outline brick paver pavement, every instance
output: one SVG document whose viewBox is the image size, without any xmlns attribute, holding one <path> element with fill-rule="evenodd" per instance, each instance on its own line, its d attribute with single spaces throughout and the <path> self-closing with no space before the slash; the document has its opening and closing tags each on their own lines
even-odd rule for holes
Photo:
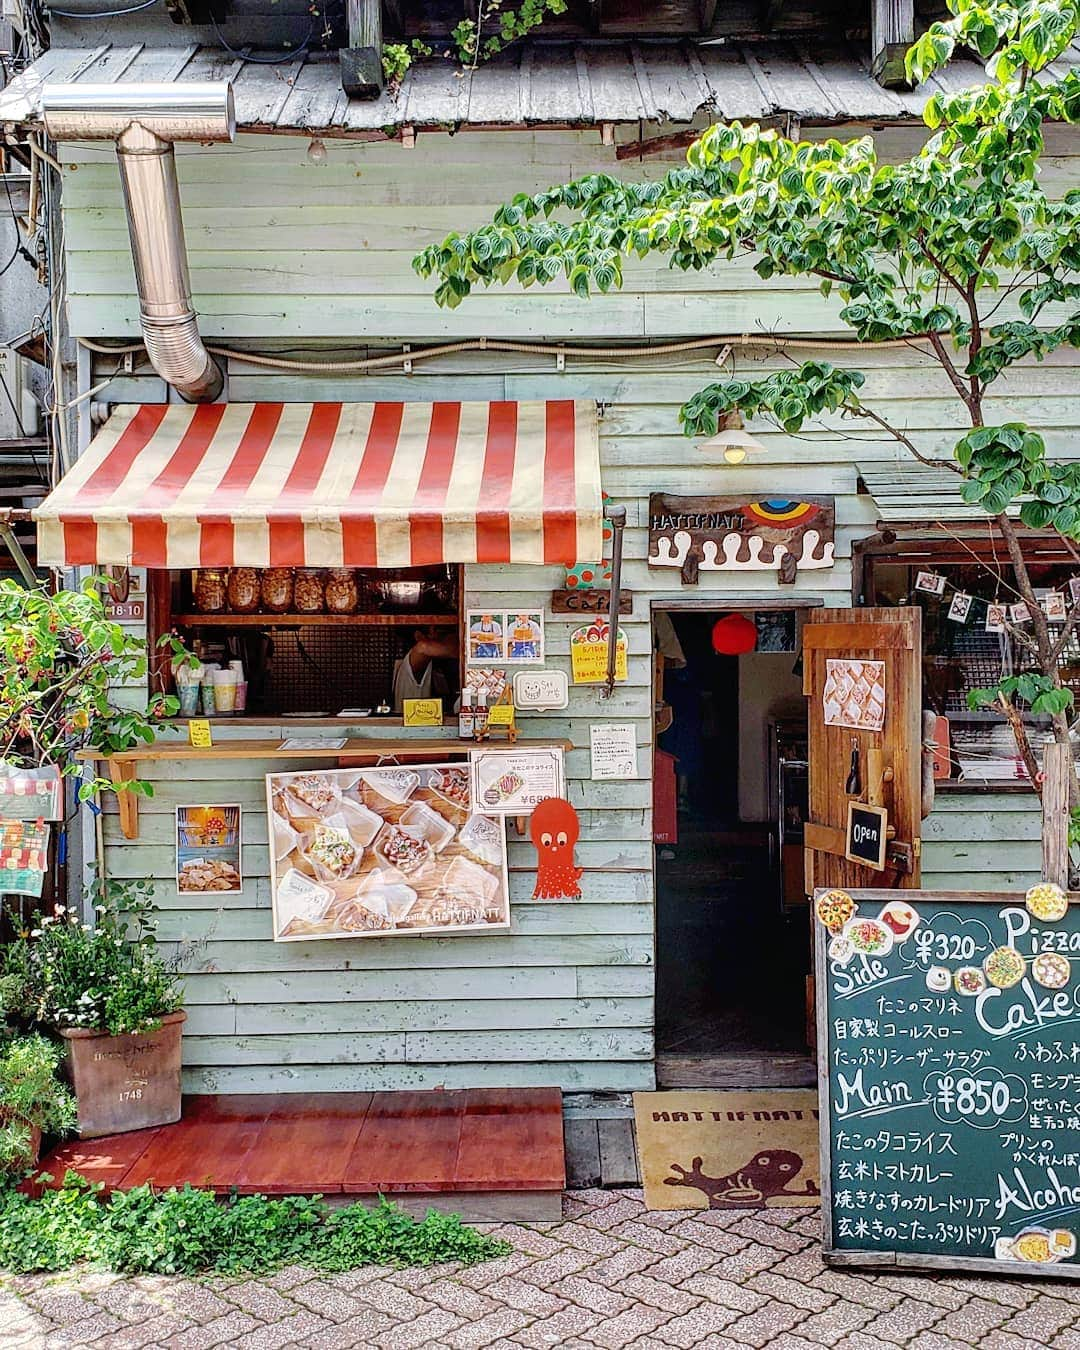
<svg viewBox="0 0 1080 1350">
<path fill-rule="evenodd" d="M 962 1350 L 1080 1350 L 1080 1284 L 950 1276 L 877 1275 L 825 1269 L 818 1254 L 819 1216 L 813 1209 L 647 1214 L 639 1190 L 571 1192 L 562 1225 L 492 1227 L 514 1245 L 512 1256 L 466 1270 L 453 1267 L 396 1271 L 368 1267 L 333 1276 L 292 1267 L 259 1279 L 120 1277 L 89 1270 L 29 1278 L 0 1275 L 0 1346 L 5 1350 L 48 1350 L 91 1345 L 101 1350 L 211 1350 L 215 1347 L 303 1350 L 419 1350 L 424 1347 L 470 1350 L 566 1347 L 570 1350 L 687 1350 L 691 1347 L 877 1350 Z"/>
</svg>

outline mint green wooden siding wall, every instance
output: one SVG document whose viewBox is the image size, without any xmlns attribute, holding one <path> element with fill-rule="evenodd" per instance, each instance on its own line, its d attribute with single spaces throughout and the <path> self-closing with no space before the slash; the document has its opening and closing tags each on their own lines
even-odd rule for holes
<svg viewBox="0 0 1080 1350">
<path fill-rule="evenodd" d="M 857 463 L 898 458 L 894 445 L 874 433 L 833 421 L 796 438 L 761 430 L 768 454 L 737 469 L 718 466 L 677 428 L 678 405 L 717 374 L 711 352 L 636 359 L 568 359 L 561 373 L 550 356 L 480 352 L 417 363 L 414 375 L 285 375 L 231 360 L 228 395 L 235 400 L 306 400 L 595 398 L 604 405 L 599 439 L 605 488 L 629 509 L 624 583 L 632 592 L 629 679 L 608 702 L 591 689 L 573 689 L 566 713 L 525 719 L 525 735 L 570 739 L 569 793 L 582 814 L 583 901 L 574 904 L 531 901 L 532 846 L 511 836 L 511 936 L 274 944 L 271 939 L 262 776 L 274 763 L 207 762 L 178 779 L 176 765 L 155 765 L 156 797 L 143 805 L 140 840 L 123 841 L 112 813 L 104 823 L 110 874 L 155 877 L 166 937 L 193 942 L 185 1064 L 189 1088 L 234 1091 L 557 1083 L 567 1089 L 640 1088 L 652 1085 L 653 898 L 650 762 L 650 601 L 683 595 L 676 573 L 647 569 L 645 521 L 649 491 L 836 496 L 838 557 L 832 569 L 801 573 L 792 592 L 850 604 L 852 543 L 875 528 L 874 503 L 857 492 Z M 655 265 L 632 267 L 625 292 L 586 303 L 549 291 L 484 293 L 450 314 L 436 309 L 408 263 L 417 247 L 485 217 L 504 193 L 615 165 L 593 133 L 420 136 L 417 147 L 330 144 L 327 165 L 309 165 L 303 138 L 243 137 L 235 148 L 184 149 L 179 157 L 195 298 L 209 338 L 340 351 L 394 338 L 422 342 L 469 336 L 589 339 L 596 343 L 781 329 L 813 335 L 840 331 L 833 308 L 800 282 L 761 285 L 744 263 L 688 277 Z M 71 321 L 76 334 L 115 339 L 138 335 L 129 256 L 114 166 L 102 148 L 63 148 Z M 245 891 L 219 910 L 176 896 L 171 815 L 177 801 L 241 802 L 245 807 Z M 924 356 L 905 348 L 859 354 L 868 398 L 944 451 L 960 422 L 949 387 Z M 999 414 L 1039 421 L 1053 450 L 1064 455 L 1078 439 L 1074 363 L 1058 357 L 1011 377 Z M 945 797 L 928 826 L 928 875 L 994 887 L 1017 867 L 995 843 L 990 872 L 961 858 L 967 826 Z M 467 603 L 542 605 L 562 576 L 555 568 L 469 567 Z M 603 720 L 632 721 L 637 729 L 641 778 L 628 784 L 590 782 L 589 726 Z M 702 574 L 697 596 L 777 595 L 772 575 Z M 142 371 L 114 380 L 105 398 L 156 401 L 165 396 L 161 380 Z M 567 670 L 570 620 L 548 617 L 549 664 Z M 786 359 L 744 351 L 741 369 L 783 368 Z M 1026 831 L 1030 818 L 1013 797 L 1003 809 Z M 889 133 L 893 154 L 913 143 L 911 133 Z M 1064 183 L 1069 166 L 1063 157 L 1049 168 Z M 95 380 L 114 368 L 100 357 Z"/>
</svg>

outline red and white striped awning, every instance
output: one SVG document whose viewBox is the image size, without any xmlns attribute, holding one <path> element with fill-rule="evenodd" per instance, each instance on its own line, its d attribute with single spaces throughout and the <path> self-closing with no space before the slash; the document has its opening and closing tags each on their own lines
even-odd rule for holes
<svg viewBox="0 0 1080 1350">
<path fill-rule="evenodd" d="M 396 567 L 443 562 L 567 564 L 601 556 L 602 508 L 595 405 L 590 401 L 541 402 L 166 404 L 120 406 L 64 479 L 37 510 L 39 561 L 45 565 L 133 565 L 162 568 L 238 565 Z"/>
</svg>

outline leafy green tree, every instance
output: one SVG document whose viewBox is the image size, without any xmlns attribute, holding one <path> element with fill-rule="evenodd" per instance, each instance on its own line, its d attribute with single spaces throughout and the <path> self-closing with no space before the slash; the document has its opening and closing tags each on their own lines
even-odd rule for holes
<svg viewBox="0 0 1080 1350">
<path fill-rule="evenodd" d="M 909 75 L 920 82 L 947 63 L 959 46 L 977 51 L 986 63 L 987 83 L 958 94 L 934 93 L 924 110 L 928 137 L 921 151 L 899 165 L 879 163 L 872 138 L 797 142 L 755 125 L 715 124 L 690 147 L 686 162 L 653 182 L 629 183 L 597 173 L 534 195 L 520 194 L 498 210 L 491 224 L 430 247 L 413 261 L 420 275 L 438 277 L 437 302 L 455 307 L 479 284 L 545 284 L 563 276 L 581 298 L 620 286 L 624 259 L 666 253 L 673 267 L 692 270 L 751 253 L 759 277 L 810 276 L 844 301 L 840 314 L 860 342 L 924 340 L 945 373 L 970 425 L 947 458 L 939 456 L 862 400 L 863 373 L 816 360 L 759 379 L 723 379 L 695 393 L 679 413 L 688 435 L 714 434 L 722 417 L 735 410 L 767 418 L 792 434 L 824 412 L 866 421 L 893 438 L 921 463 L 954 471 L 960 496 L 996 521 L 1007 547 L 1018 591 L 1032 613 L 1030 630 L 1013 627 L 1014 638 L 1031 652 L 1036 671 L 977 694 L 1008 717 L 1034 782 L 1037 768 L 1020 714 L 1026 710 L 1050 715 L 1054 738 L 1067 745 L 1073 697 L 1060 678 L 1059 661 L 1080 615 L 1078 606 L 1061 634 L 1052 630 L 1036 599 L 1011 506 L 1024 524 L 1080 540 L 1080 465 L 1050 461 L 1038 430 L 1021 423 L 987 424 L 987 391 L 1012 366 L 1080 343 L 1080 188 L 1051 201 L 1038 181 L 1047 122 L 1080 122 L 1080 71 L 1056 78 L 1049 68 L 1077 34 L 1080 12 L 1073 0 L 948 0 L 951 19 L 932 25 L 907 53 Z"/>
</svg>

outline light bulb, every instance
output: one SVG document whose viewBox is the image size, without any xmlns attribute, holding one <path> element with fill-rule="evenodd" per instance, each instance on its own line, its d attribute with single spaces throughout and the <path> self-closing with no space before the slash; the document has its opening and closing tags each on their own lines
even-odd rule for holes
<svg viewBox="0 0 1080 1350">
<path fill-rule="evenodd" d="M 322 139 L 316 138 L 311 140 L 307 149 L 307 157 L 310 162 L 317 165 L 325 164 L 327 157 L 327 152 L 326 147 Z"/>
<path fill-rule="evenodd" d="M 734 465 L 742 463 L 746 459 L 747 453 L 745 448 L 740 446 L 730 445 L 723 449 L 723 457 L 728 464 Z"/>
</svg>

